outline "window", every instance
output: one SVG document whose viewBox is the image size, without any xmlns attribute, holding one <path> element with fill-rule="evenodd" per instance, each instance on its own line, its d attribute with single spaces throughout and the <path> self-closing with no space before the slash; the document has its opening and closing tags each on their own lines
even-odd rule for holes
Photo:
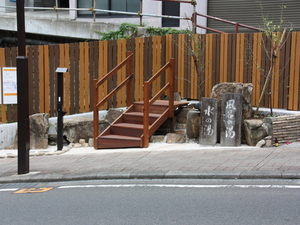
<svg viewBox="0 0 300 225">
<path fill-rule="evenodd" d="M 119 11 L 132 12 L 136 12 L 140 11 L 140 0 L 97 0 L 96 3 L 96 8 L 98 9 L 102 9 Z M 92 8 L 93 6 L 93 0 L 78 0 L 77 2 L 78 8 Z M 105 12 L 97 12 L 97 16 L 110 16 L 117 17 L 115 16 L 122 17 L 127 17 L 132 15 L 121 14 L 117 14 Z M 78 11 L 78 15 L 81 16 L 91 16 L 93 12 L 85 11 Z"/>
<path fill-rule="evenodd" d="M 178 2 L 162 2 L 162 13 L 163 15 L 178 16 L 180 15 L 180 3 Z M 163 18 L 162 19 L 162 27 L 179 27 L 180 22 L 179 19 Z"/>
</svg>

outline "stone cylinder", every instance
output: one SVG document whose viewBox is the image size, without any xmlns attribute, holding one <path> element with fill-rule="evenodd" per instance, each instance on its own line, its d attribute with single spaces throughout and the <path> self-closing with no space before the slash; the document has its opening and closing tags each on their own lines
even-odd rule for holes
<svg viewBox="0 0 300 225">
<path fill-rule="evenodd" d="M 187 114 L 187 121 L 186 132 L 187 138 L 191 139 L 192 138 L 197 138 L 199 137 L 200 125 L 200 111 L 196 110 L 190 110 Z"/>
</svg>

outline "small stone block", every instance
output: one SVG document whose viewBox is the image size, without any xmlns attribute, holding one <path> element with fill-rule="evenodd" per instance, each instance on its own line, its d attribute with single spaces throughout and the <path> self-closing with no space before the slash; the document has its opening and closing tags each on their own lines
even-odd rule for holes
<svg viewBox="0 0 300 225">
<path fill-rule="evenodd" d="M 81 148 L 82 146 L 82 144 L 76 143 L 74 146 L 74 148 Z"/>
<path fill-rule="evenodd" d="M 86 139 L 80 139 L 79 142 L 79 144 L 83 144 L 86 143 L 85 140 Z"/>
<path fill-rule="evenodd" d="M 89 138 L 88 145 L 89 143 L 89 147 L 93 147 L 94 145 L 94 139 L 93 138 Z"/>
</svg>

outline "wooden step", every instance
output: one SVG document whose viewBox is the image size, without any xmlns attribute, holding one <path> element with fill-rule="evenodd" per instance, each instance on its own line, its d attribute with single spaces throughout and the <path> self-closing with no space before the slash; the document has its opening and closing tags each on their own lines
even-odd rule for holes
<svg viewBox="0 0 300 225">
<path fill-rule="evenodd" d="M 123 122 L 128 123 L 143 124 L 144 119 L 143 115 L 144 116 L 142 112 L 128 112 L 124 113 L 122 118 Z M 155 122 L 160 116 L 160 114 L 154 113 L 150 113 L 149 116 L 149 124 L 151 124 Z"/>
<path fill-rule="evenodd" d="M 97 138 L 97 142 L 98 146 L 99 149 L 112 148 L 119 148 L 138 147 L 142 147 L 142 143 L 141 138 L 128 136 L 111 134 L 109 135 L 101 136 Z"/>
<path fill-rule="evenodd" d="M 164 112 L 168 107 L 169 105 L 169 101 L 167 100 L 156 100 L 150 107 L 150 113 L 155 113 L 160 114 Z M 138 101 L 140 102 L 134 102 L 133 105 L 133 110 L 136 111 L 141 112 L 143 111 L 144 103 L 143 101 Z M 177 107 L 183 106 L 188 104 L 188 102 L 178 101 L 174 101 L 174 109 L 179 108 Z"/>
<path fill-rule="evenodd" d="M 141 137 L 141 136 L 143 133 L 143 124 L 124 123 L 123 123 L 115 123 L 117 124 L 113 124 L 110 128 L 111 128 L 110 133 L 112 134 L 136 137 Z"/>
<path fill-rule="evenodd" d="M 163 113 L 168 107 L 166 106 L 161 105 L 155 106 L 157 105 L 152 105 L 151 107 L 150 105 L 149 111 L 150 113 L 159 114 Z M 143 112 L 143 109 L 144 105 L 140 103 L 134 103 L 134 108 L 133 106 L 134 111 L 139 112 Z"/>
</svg>

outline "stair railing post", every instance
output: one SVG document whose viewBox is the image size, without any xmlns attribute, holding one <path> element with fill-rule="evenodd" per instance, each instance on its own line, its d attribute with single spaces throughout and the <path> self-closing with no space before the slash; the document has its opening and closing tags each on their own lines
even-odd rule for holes
<svg viewBox="0 0 300 225">
<path fill-rule="evenodd" d="M 144 101 L 143 114 L 144 118 L 143 129 L 143 146 L 144 148 L 148 147 L 149 143 L 149 84 L 146 82 L 144 82 Z"/>
<path fill-rule="evenodd" d="M 98 110 L 99 110 L 97 105 L 98 103 L 98 94 L 97 79 L 93 79 L 93 96 L 94 100 L 93 105 L 94 106 L 93 113 L 93 118 L 94 138 L 93 140 L 94 144 L 94 148 L 97 149 L 98 149 L 97 138 L 99 134 L 99 117 Z"/>
<path fill-rule="evenodd" d="M 176 59 L 172 58 L 170 60 L 170 89 L 169 106 L 169 116 L 171 119 L 170 129 L 171 133 L 173 133 L 175 132 L 174 127 L 174 96 L 175 74 L 175 60 Z"/>
<path fill-rule="evenodd" d="M 133 101 L 133 97 L 132 93 L 133 89 L 132 79 L 131 78 L 129 82 L 128 82 L 126 90 L 127 90 L 127 106 L 128 108 L 131 104 L 132 106 Z M 126 77 L 131 76 L 132 72 L 133 74 L 132 63 L 132 58 L 131 58 L 127 61 L 126 68 Z M 127 57 L 133 53 L 131 52 L 127 52 Z"/>
</svg>

